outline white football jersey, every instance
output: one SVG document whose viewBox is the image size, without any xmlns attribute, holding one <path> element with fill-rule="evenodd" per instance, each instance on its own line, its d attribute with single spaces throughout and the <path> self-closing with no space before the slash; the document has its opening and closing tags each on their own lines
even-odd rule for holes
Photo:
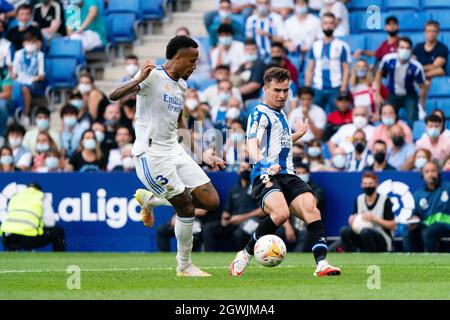
<svg viewBox="0 0 450 320">
<path fill-rule="evenodd" d="M 157 66 L 144 81 L 139 84 L 140 90 L 137 94 L 135 121 L 135 126 L 136 140 L 133 147 L 132 154 L 137 156 L 145 152 L 157 155 L 163 153 L 166 155 L 180 150 L 177 133 L 179 116 L 183 109 L 187 85 L 186 81 L 181 78 L 177 81 L 170 77 L 170 76 L 162 66 Z M 141 71 L 139 71 L 135 78 L 139 77 Z"/>
</svg>

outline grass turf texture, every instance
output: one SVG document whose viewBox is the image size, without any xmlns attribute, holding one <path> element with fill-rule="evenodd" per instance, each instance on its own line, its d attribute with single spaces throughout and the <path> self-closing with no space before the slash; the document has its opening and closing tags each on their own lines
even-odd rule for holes
<svg viewBox="0 0 450 320">
<path fill-rule="evenodd" d="M 253 259 L 251 266 L 243 277 L 235 278 L 228 275 L 228 264 L 234 258 L 234 253 L 194 253 L 193 262 L 213 275 L 209 278 L 180 278 L 175 276 L 175 253 L 139 254 L 77 253 L 0 253 L 0 299 L 197 299 L 390 299 L 450 299 L 450 254 L 329 254 L 329 261 L 342 268 L 343 274 L 339 277 L 316 278 L 312 276 L 314 269 L 312 254 L 288 253 L 283 263 L 275 268 L 260 267 Z M 67 279 L 72 275 L 65 271 L 73 264 L 81 268 L 81 290 L 67 290 Z M 381 275 L 381 288 L 373 290 L 367 288 L 368 279 L 371 275 L 367 270 L 370 265 L 380 266 Z"/>
</svg>

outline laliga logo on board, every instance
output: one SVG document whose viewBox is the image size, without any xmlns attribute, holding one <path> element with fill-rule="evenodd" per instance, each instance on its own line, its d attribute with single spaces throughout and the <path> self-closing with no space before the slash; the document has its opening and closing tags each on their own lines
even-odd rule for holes
<svg viewBox="0 0 450 320">
<path fill-rule="evenodd" d="M 55 212 L 55 221 L 72 222 L 90 222 L 105 221 L 108 226 L 113 229 L 120 229 L 126 225 L 128 218 L 132 221 L 137 222 L 141 222 L 140 208 L 139 204 L 134 198 L 130 200 L 125 197 L 114 197 L 106 198 L 107 194 L 105 189 L 101 188 L 96 191 L 97 198 L 94 199 L 97 209 L 95 213 L 91 208 L 91 193 L 85 192 L 81 193 L 81 197 L 64 197 L 57 205 L 53 204 L 53 193 L 45 193 L 50 200 Z M 8 200 L 15 194 L 20 191 L 25 189 L 26 185 L 13 182 L 4 187 L 0 195 L 0 222 L 4 220 L 7 210 Z"/>
<path fill-rule="evenodd" d="M 397 223 L 404 224 L 410 218 L 415 207 L 415 204 L 413 196 L 409 189 L 408 185 L 402 182 L 397 181 L 393 181 L 389 179 L 380 184 L 377 190 L 378 193 L 385 195 L 389 197 L 393 205 L 392 210 L 395 215 L 395 219 Z"/>
</svg>

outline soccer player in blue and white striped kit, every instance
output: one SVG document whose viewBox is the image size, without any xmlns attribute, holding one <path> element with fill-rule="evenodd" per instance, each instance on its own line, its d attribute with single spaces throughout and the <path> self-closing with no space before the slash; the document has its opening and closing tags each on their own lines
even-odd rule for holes
<svg viewBox="0 0 450 320">
<path fill-rule="evenodd" d="M 253 254 L 256 241 L 261 237 L 268 234 L 274 234 L 278 227 L 283 225 L 289 217 L 290 211 L 307 224 L 308 238 L 317 266 L 314 275 L 318 276 L 335 275 L 340 275 L 340 269 L 330 265 L 326 259 L 327 247 L 324 228 L 321 219 L 320 211 L 318 210 L 312 189 L 295 174 L 292 157 L 292 145 L 306 133 L 309 128 L 307 121 L 298 120 L 297 131 L 293 135 L 282 110 L 288 97 L 290 76 L 288 70 L 281 68 L 271 68 L 264 74 L 264 89 L 265 97 L 264 102 L 255 107 L 249 117 L 247 131 L 247 144 L 251 160 L 254 164 L 251 175 L 252 187 L 252 195 L 260 204 L 263 210 L 268 216 L 263 219 L 249 241 L 245 249 L 239 251 L 230 266 L 230 273 L 234 276 L 241 276 L 247 267 Z"/>
</svg>

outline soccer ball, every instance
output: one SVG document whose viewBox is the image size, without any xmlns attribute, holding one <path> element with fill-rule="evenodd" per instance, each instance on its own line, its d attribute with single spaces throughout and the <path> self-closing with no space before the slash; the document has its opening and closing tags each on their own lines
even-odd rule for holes
<svg viewBox="0 0 450 320">
<path fill-rule="evenodd" d="M 286 245 L 280 237 L 270 234 L 272 235 L 266 235 L 258 239 L 255 245 L 254 249 L 254 253 L 256 261 L 262 265 L 268 267 L 274 267 L 280 264 L 283 260 L 286 254 Z"/>
</svg>

